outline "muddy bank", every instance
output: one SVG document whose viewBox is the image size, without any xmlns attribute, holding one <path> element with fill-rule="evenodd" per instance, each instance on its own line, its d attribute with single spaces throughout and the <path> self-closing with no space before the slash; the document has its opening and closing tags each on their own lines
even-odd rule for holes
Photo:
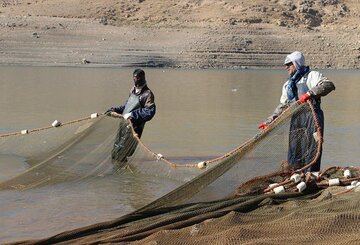
<svg viewBox="0 0 360 245">
<path fill-rule="evenodd" d="M 25 16 L 19 17 L 0 16 L 0 65 L 75 66 L 113 66 L 126 67 L 130 66 L 151 67 L 186 68 L 224 68 L 228 69 L 251 68 L 281 68 L 285 55 L 295 50 L 299 50 L 305 53 L 308 64 L 314 68 L 347 69 L 360 69 L 360 35 L 359 30 L 352 27 L 334 32 L 330 31 L 318 31 L 305 28 L 295 30 L 287 28 L 275 27 L 271 24 L 239 24 L 234 26 L 216 27 L 181 27 L 177 28 L 159 27 L 115 26 L 101 24 L 98 20 L 70 18 Z M 299 38 L 299 30 L 302 32 Z"/>
</svg>

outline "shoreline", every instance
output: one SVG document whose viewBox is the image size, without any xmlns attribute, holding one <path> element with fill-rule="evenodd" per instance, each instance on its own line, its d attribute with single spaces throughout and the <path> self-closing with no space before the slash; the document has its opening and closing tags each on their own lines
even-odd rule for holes
<svg viewBox="0 0 360 245">
<path fill-rule="evenodd" d="M 281 69 L 284 57 L 295 50 L 304 52 L 308 65 L 314 69 L 360 69 L 360 33 L 348 33 L 346 38 L 338 39 L 338 34 L 328 31 L 317 31 L 304 29 L 303 42 L 299 42 L 295 40 L 296 30 L 278 27 L 270 24 L 257 24 L 237 26 L 217 27 L 184 27 L 180 28 L 162 27 L 154 27 L 116 26 L 104 25 L 94 20 L 56 17 L 8 17 L 0 15 L 0 65 L 88 67 L 137 67 L 160 68 L 203 69 Z"/>
<path fill-rule="evenodd" d="M 148 69 L 161 69 L 165 70 L 169 69 L 180 70 L 191 70 L 195 71 L 206 70 L 215 70 L 232 71 L 236 70 L 243 71 L 249 70 L 250 71 L 262 70 L 277 71 L 282 71 L 283 67 L 260 67 L 255 66 L 245 67 L 234 67 L 222 68 L 224 67 L 219 68 L 213 67 L 209 68 L 193 67 L 179 67 L 147 66 L 137 66 L 109 64 L 80 64 L 82 63 L 74 64 L 70 63 L 66 64 L 48 63 L 30 64 L 22 63 L 18 63 L 6 64 L 0 63 L 0 67 L 28 67 L 47 68 L 45 67 L 52 68 L 83 68 L 85 69 L 90 68 L 100 69 L 104 68 L 125 69 L 129 68 L 133 69 L 137 68 Z M 345 71 L 354 72 L 359 72 L 360 68 L 317 68 L 317 70 L 326 71 L 334 71 L 347 72 Z"/>
</svg>

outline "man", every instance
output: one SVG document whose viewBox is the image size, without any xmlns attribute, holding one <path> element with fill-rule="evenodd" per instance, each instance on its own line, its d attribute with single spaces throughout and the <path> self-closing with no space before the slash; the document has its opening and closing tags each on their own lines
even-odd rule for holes
<svg viewBox="0 0 360 245">
<path fill-rule="evenodd" d="M 148 88 L 147 83 L 145 77 L 145 72 L 140 69 L 135 69 L 133 73 L 133 79 L 134 85 L 130 91 L 129 97 L 124 105 L 117 107 L 113 107 L 105 113 L 114 115 L 114 112 L 118 114 L 122 114 L 125 120 L 130 120 L 133 126 L 135 132 L 140 139 L 146 122 L 152 119 L 156 112 L 155 99 L 152 91 Z M 133 142 L 129 142 L 131 132 L 129 128 L 125 126 L 125 121 L 121 121 L 112 152 L 112 158 L 121 162 L 127 161 L 127 157 L 132 155 L 136 148 L 137 144 Z"/>
<path fill-rule="evenodd" d="M 324 125 L 324 116 L 320 106 L 322 96 L 325 96 L 333 90 L 335 90 L 334 84 L 325 77 L 319 71 L 310 71 L 309 67 L 305 65 L 305 60 L 304 55 L 300 52 L 296 51 L 286 56 L 284 64 L 290 77 L 288 79 L 283 85 L 282 94 L 280 98 L 280 103 L 269 118 L 257 128 L 262 129 L 266 129 L 271 122 L 276 118 L 292 103 L 298 100 L 302 103 L 310 100 L 314 108 L 321 130 L 321 135 L 323 135 Z M 297 129 L 303 127 L 307 127 L 308 130 L 312 130 L 311 135 L 315 132 L 313 128 L 309 128 L 310 125 L 314 123 L 311 115 L 308 112 L 307 115 L 300 115 L 297 119 L 293 118 L 291 122 L 289 140 L 288 163 L 289 166 L 295 168 L 300 168 L 311 162 L 311 157 L 306 154 L 308 148 L 312 147 L 316 139 L 312 138 L 307 143 L 305 138 L 294 140 L 295 136 L 291 133 Z M 320 169 L 322 148 L 321 147 L 319 159 L 306 171 L 319 171 Z"/>
</svg>

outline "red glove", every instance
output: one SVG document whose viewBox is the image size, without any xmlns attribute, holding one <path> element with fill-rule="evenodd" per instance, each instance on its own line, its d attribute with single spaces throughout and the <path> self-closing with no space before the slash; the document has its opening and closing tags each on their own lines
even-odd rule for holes
<svg viewBox="0 0 360 245">
<path fill-rule="evenodd" d="M 308 100 L 310 99 L 311 95 L 308 93 L 304 93 L 306 94 L 301 95 L 299 99 L 299 102 L 304 103 Z"/>
<path fill-rule="evenodd" d="M 268 125 L 265 123 L 263 123 L 259 125 L 258 128 L 264 130 L 268 128 Z"/>
</svg>

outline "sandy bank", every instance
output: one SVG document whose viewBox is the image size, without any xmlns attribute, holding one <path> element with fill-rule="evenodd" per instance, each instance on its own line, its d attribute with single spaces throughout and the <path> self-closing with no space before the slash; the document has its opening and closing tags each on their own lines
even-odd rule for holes
<svg viewBox="0 0 360 245">
<path fill-rule="evenodd" d="M 36 17 L 28 16 L 16 17 L 0 16 L 0 64 L 5 65 L 75 66 L 116 66 L 123 67 L 130 66 L 153 67 L 188 68 L 220 68 L 233 69 L 253 67 L 281 68 L 284 57 L 289 53 L 295 50 L 300 50 L 305 53 L 308 64 L 315 68 L 356 69 L 360 68 L 360 34 L 357 28 L 355 31 L 345 29 L 339 32 L 302 29 L 301 39 L 297 38 L 299 30 L 286 29 L 268 24 L 258 24 L 221 27 L 183 27 L 179 28 L 122 26 L 118 27 L 100 24 L 97 20 L 51 17 Z"/>
</svg>

